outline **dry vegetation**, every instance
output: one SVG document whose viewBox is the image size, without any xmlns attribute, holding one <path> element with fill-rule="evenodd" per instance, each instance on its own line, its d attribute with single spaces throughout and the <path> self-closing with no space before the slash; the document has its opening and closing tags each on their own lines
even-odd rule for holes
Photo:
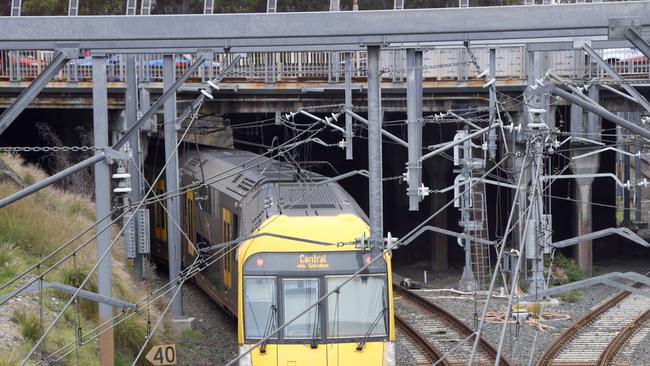
<svg viewBox="0 0 650 366">
<path fill-rule="evenodd" d="M 93 202 L 86 196 L 68 193 L 56 188 L 50 187 L 0 210 L 0 285 L 5 283 L 94 223 L 95 215 Z M 0 365 L 14 365 L 24 356 L 68 299 L 67 295 L 46 289 L 40 297 L 39 292 L 23 296 L 4 305 L 0 310 L 0 333 L 15 334 L 18 340 L 13 343 L 0 338 Z M 97 326 L 97 304 L 82 299 L 77 306 L 72 306 L 66 311 L 54 330 L 46 339 L 45 346 L 40 350 L 42 354 L 52 352 L 64 345 L 75 341 L 78 325 L 84 333 Z M 116 364 L 130 364 L 143 342 L 147 327 L 147 315 L 154 323 L 165 305 L 160 303 L 151 307 L 150 311 L 143 311 L 117 326 L 114 333 L 116 348 Z M 45 277 L 45 282 L 57 282 L 73 285 L 80 283 L 97 260 L 93 238 L 95 230 L 90 231 L 45 265 L 50 264 L 87 240 L 92 240 L 76 257 L 75 261 L 69 260 Z M 120 241 L 113 250 L 113 297 L 136 304 L 146 292 L 145 284 L 137 284 L 131 276 L 123 256 L 123 248 Z M 0 158 L 24 183 L 29 184 L 44 178 L 45 173 L 14 155 L 4 154 Z M 97 346 L 95 342 L 90 342 L 57 364 L 93 365 L 97 363 Z M 0 197 L 4 197 L 20 189 L 13 179 L 3 179 L 0 171 Z M 96 292 L 96 273 L 84 289 Z M 165 326 L 162 332 L 157 332 L 158 337 L 169 338 L 171 330 Z M 34 271 L 24 280 L 38 277 L 38 271 Z M 4 294 L 12 289 L 5 289 Z"/>
</svg>

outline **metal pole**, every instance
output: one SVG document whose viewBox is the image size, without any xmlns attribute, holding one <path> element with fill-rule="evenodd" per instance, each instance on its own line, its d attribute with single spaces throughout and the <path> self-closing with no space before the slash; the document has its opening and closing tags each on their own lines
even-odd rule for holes
<svg viewBox="0 0 650 366">
<path fill-rule="evenodd" d="M 635 221 L 637 225 L 641 222 L 642 218 L 642 205 L 641 190 L 638 185 L 635 190 Z M 637 154 L 635 158 L 636 159 L 635 164 L 635 183 L 637 184 L 641 183 L 642 179 L 642 173 L 641 175 L 642 167 L 642 163 L 641 156 L 637 153 L 639 153 L 641 148 L 638 140 L 635 144 Z"/>
<path fill-rule="evenodd" d="M 352 71 L 351 56 L 349 52 L 346 52 L 344 56 L 345 64 L 344 63 L 345 89 L 345 109 L 352 109 L 352 94 L 351 85 Z M 346 153 L 346 160 L 353 160 L 353 131 L 352 116 L 346 113 L 345 118 L 345 131 Z"/>
<path fill-rule="evenodd" d="M 177 140 L 176 125 L 177 112 L 176 109 L 176 93 L 174 92 L 164 104 L 165 161 L 169 161 L 166 170 L 166 192 L 175 192 L 178 188 L 178 155 L 176 151 Z M 180 223 L 180 205 L 178 195 L 170 195 L 167 201 L 167 236 L 168 254 L 169 278 L 173 279 L 178 277 L 180 272 L 180 232 L 177 226 L 172 223 Z M 163 55 L 163 86 L 165 91 L 169 90 L 173 86 L 175 78 L 175 64 L 173 55 Z M 173 298 L 170 309 L 174 318 L 178 318 L 182 317 L 182 294 Z M 172 291 L 176 292 L 176 288 Z"/>
<path fill-rule="evenodd" d="M 137 121 L 137 95 L 138 91 L 137 86 L 137 78 L 135 60 L 136 56 L 129 53 L 126 57 L 126 79 L 125 108 L 126 124 L 127 130 L 135 125 Z M 140 133 L 134 133 L 129 140 L 129 145 L 133 160 L 129 171 L 132 171 L 131 178 L 131 183 L 132 187 L 131 196 L 132 202 L 140 202 L 143 196 L 140 172 L 141 161 L 140 144 Z M 134 270 L 136 279 L 139 281 L 144 278 L 144 263 L 142 254 L 138 253 L 136 248 L 136 255 L 134 259 Z M 136 244 L 141 232 L 140 227 L 140 220 L 135 219 L 133 224 L 135 229 L 133 239 Z M 139 213 L 133 212 L 134 216 Z M 134 247 L 139 248 L 138 244 Z"/>
<path fill-rule="evenodd" d="M 469 183 L 471 177 L 470 173 L 471 165 L 471 153 L 470 140 L 466 139 L 463 145 L 463 159 L 461 163 L 464 189 L 462 196 L 460 199 L 461 226 L 463 226 L 463 231 L 466 236 L 470 236 L 470 232 L 474 230 L 470 227 L 471 223 L 470 210 L 472 206 L 472 196 L 473 190 Z M 473 271 L 471 249 L 472 243 L 468 238 L 462 239 L 465 257 L 465 263 L 464 268 L 459 285 L 463 290 L 468 291 L 476 290 L 478 286 Z M 465 127 L 465 132 L 468 133 L 468 127 Z"/>
<path fill-rule="evenodd" d="M 106 73 L 106 56 L 94 54 L 92 58 L 93 98 L 93 133 L 95 146 L 109 146 L 108 113 Z M 106 162 L 100 160 L 95 166 L 95 188 L 96 216 L 98 224 L 98 231 L 109 225 L 110 199 L 110 174 L 109 167 Z M 98 265 L 98 294 L 112 298 L 112 258 L 109 252 Z M 99 352 L 100 366 L 114 366 L 114 344 L 112 326 L 109 322 L 105 332 L 99 336 Z M 99 258 L 110 249 L 111 241 L 111 230 L 101 230 L 96 237 L 97 257 Z M 99 323 L 102 324 L 110 320 L 113 316 L 112 307 L 106 304 L 99 304 Z"/>
<path fill-rule="evenodd" d="M 381 134 L 386 137 L 400 145 L 404 147 L 408 147 L 409 144 L 405 141 L 396 136 L 389 132 L 383 129 L 381 129 Z M 348 116 L 349 115 L 358 121 L 368 126 L 369 124 L 368 120 L 351 111 L 346 109 L 345 112 Z"/>
<path fill-rule="evenodd" d="M 581 98 L 563 90 L 563 89 L 555 86 L 551 86 L 550 90 L 544 87 L 538 89 L 539 91 L 546 90 L 582 107 L 583 108 L 595 114 L 627 129 L 631 132 L 635 133 L 649 141 L 650 139 L 650 132 L 642 127 L 627 120 L 622 118 L 619 116 L 593 103 L 588 102 Z"/>
<path fill-rule="evenodd" d="M 408 158 L 407 167 L 409 211 L 417 211 L 419 207 L 419 202 L 418 187 L 419 185 L 417 172 L 420 165 L 419 159 L 421 156 L 421 148 L 419 151 L 415 142 L 418 138 L 421 142 L 421 129 L 417 122 L 417 101 L 415 59 L 415 49 L 409 49 L 406 51 L 407 55 L 407 115 L 408 137 Z"/>
<path fill-rule="evenodd" d="M 490 105 L 489 110 L 489 124 L 491 125 L 495 123 L 496 117 L 496 89 L 493 85 L 489 89 L 489 101 Z M 496 155 L 496 130 L 489 130 L 488 137 L 488 150 L 490 159 L 495 159 Z M 490 70 L 490 80 L 496 79 L 496 48 L 489 48 Z"/>
<path fill-rule="evenodd" d="M 369 183 L 369 205 L 370 227 L 370 239 L 371 247 L 375 249 L 379 249 L 383 241 L 382 214 L 382 166 L 381 135 L 381 92 L 379 68 L 380 50 L 380 46 L 367 46 L 368 70 L 368 74 L 367 78 L 368 86 L 368 149 Z"/>
<path fill-rule="evenodd" d="M 623 226 L 630 225 L 631 221 L 630 212 L 630 193 L 629 189 L 623 189 L 623 205 L 624 209 L 623 216 Z M 630 156 L 626 154 L 623 154 L 624 170 L 623 179 L 624 183 L 630 181 L 631 170 L 630 167 Z M 629 145 L 625 144 L 623 148 L 626 152 L 629 152 Z M 626 141 L 627 139 L 627 133 L 626 135 Z"/>
</svg>

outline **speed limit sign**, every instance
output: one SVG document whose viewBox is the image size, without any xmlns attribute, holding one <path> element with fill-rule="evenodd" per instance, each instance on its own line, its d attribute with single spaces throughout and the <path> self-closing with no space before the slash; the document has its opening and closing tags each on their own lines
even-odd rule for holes
<svg viewBox="0 0 650 366">
<path fill-rule="evenodd" d="M 146 358 L 152 365 L 159 366 L 172 365 L 176 365 L 176 351 L 175 344 L 169 344 L 165 345 L 159 345 L 152 347 L 150 351 L 147 353 Z"/>
</svg>

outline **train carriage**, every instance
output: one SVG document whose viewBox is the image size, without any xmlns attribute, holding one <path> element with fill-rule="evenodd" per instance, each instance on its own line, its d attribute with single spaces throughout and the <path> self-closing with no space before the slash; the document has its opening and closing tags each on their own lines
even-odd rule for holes
<svg viewBox="0 0 650 366">
<path fill-rule="evenodd" d="M 324 182 L 326 177 L 245 151 L 203 149 L 181 158 L 181 184 L 185 185 L 206 180 L 207 185 L 184 194 L 181 206 L 182 226 L 188 237 L 182 236 L 182 264 L 187 267 L 199 256 L 195 247 L 203 248 L 253 234 L 262 235 L 222 249 L 214 255 L 218 260 L 195 276 L 197 284 L 220 306 L 237 317 L 239 351 L 244 353 L 261 340 L 270 336 L 267 342 L 240 359 L 240 365 L 324 365 L 395 365 L 395 354 L 390 257 L 387 253 L 334 293 L 281 330 L 276 329 L 338 286 L 372 260 L 370 251 L 356 247 L 354 239 L 368 234 L 367 218 L 357 204 L 336 182 Z M 160 208 L 154 208 L 152 255 L 164 261 L 166 257 L 166 218 Z M 267 232 L 308 241 L 263 235 Z M 164 181 L 157 189 L 164 191 Z"/>
</svg>

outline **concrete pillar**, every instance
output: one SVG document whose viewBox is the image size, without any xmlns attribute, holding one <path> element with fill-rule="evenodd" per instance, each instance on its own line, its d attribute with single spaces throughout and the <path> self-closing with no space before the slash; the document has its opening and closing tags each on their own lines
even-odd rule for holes
<svg viewBox="0 0 650 366">
<path fill-rule="evenodd" d="M 592 208 L 590 203 L 592 196 L 592 185 L 593 179 L 588 179 L 582 178 L 577 180 L 576 193 L 578 202 L 577 203 L 577 235 L 582 235 L 592 232 Z M 592 272 L 593 256 L 592 241 L 584 241 L 574 247 L 574 257 L 580 269 L 591 276 Z"/>
</svg>

